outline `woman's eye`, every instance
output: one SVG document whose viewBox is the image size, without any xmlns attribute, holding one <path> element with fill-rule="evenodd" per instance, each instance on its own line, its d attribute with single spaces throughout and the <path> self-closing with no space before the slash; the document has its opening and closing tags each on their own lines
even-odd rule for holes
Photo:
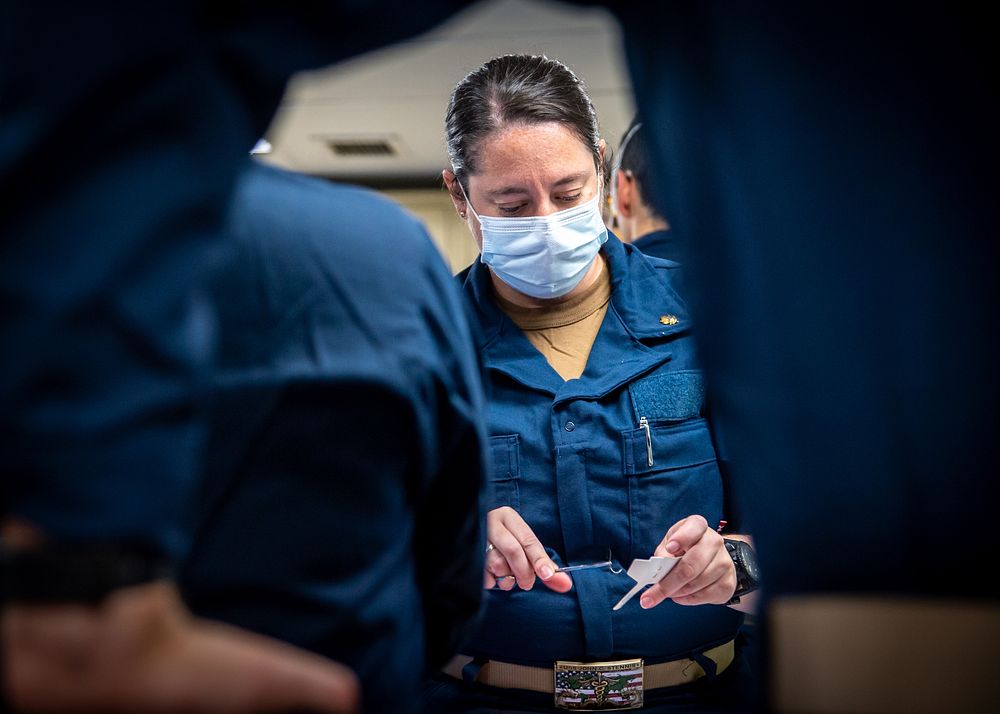
<svg viewBox="0 0 1000 714">
<path fill-rule="evenodd" d="M 517 213 L 523 206 L 523 204 L 519 205 L 513 206 L 498 206 L 498 210 L 500 211 L 501 215 L 512 215 Z"/>
<path fill-rule="evenodd" d="M 566 203 L 571 203 L 577 201 L 581 196 L 581 192 L 576 194 L 567 196 L 558 197 L 560 201 Z"/>
</svg>

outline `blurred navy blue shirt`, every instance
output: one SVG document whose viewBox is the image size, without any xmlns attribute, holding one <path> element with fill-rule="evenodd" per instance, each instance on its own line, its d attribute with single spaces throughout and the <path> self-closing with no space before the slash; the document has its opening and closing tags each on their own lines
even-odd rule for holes
<svg viewBox="0 0 1000 714">
<path fill-rule="evenodd" d="M 485 519 L 478 500 L 486 458 L 480 374 L 461 300 L 451 275 L 422 226 L 395 204 L 371 192 L 252 163 L 238 182 L 229 225 L 236 257 L 212 284 L 211 295 L 218 309 L 221 346 L 214 384 L 205 480 L 195 502 L 194 543 L 181 575 L 184 593 L 195 612 L 281 638 L 353 666 L 362 678 L 366 711 L 401 712 L 412 706 L 424 667 L 437 668 L 452 654 L 479 609 Z"/>
</svg>

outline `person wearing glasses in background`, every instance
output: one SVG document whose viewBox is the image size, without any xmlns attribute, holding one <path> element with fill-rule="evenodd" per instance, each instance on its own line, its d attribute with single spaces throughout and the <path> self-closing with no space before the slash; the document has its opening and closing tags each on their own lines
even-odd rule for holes
<svg viewBox="0 0 1000 714">
<path fill-rule="evenodd" d="M 751 708 L 754 688 L 736 639 L 756 578 L 747 536 L 722 537 L 718 527 L 729 515 L 710 425 L 703 415 L 704 387 L 686 310 L 673 285 L 675 265 L 652 259 L 607 233 L 600 213 L 605 146 L 591 101 L 578 78 L 562 63 L 542 56 L 512 55 L 491 59 L 459 82 L 448 105 L 446 127 L 451 165 L 442 175 L 455 207 L 481 249 L 481 259 L 459 276 L 483 343 L 481 350 L 490 390 L 487 416 L 494 467 L 488 483 L 486 606 L 479 632 L 424 690 L 426 711 L 629 708 L 644 702 L 648 711 Z M 664 579 L 618 609 L 612 609 L 635 584 L 619 568 L 652 556 L 680 556 L 680 563 Z M 609 567 L 559 571 L 605 558 Z"/>
<path fill-rule="evenodd" d="M 608 227 L 625 243 L 630 243 L 648 255 L 682 263 L 682 252 L 675 231 L 649 198 L 655 178 L 647 144 L 646 132 L 641 121 L 635 118 L 623 136 L 611 170 L 610 187 L 610 222 Z"/>
</svg>

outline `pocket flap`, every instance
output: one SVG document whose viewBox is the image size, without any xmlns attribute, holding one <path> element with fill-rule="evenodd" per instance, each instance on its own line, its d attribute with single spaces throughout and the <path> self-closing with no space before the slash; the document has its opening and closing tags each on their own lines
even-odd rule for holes
<svg viewBox="0 0 1000 714">
<path fill-rule="evenodd" d="M 637 422 L 641 417 L 646 417 L 648 421 L 682 421 L 700 416 L 704 407 L 705 393 L 704 379 L 700 370 L 660 372 L 635 381 L 629 385 L 630 395 Z"/>
<path fill-rule="evenodd" d="M 648 444 L 645 428 L 622 431 L 623 445 L 623 467 L 625 475 L 637 475 L 693 466 L 711 462 L 717 460 L 714 446 L 706 419 L 699 418 L 679 424 L 651 426 Z M 652 451 L 653 465 L 649 465 L 650 446 Z"/>
</svg>

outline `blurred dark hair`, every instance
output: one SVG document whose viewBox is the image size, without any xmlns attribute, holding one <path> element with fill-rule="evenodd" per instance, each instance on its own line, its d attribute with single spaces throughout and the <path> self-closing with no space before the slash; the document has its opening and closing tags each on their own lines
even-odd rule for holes
<svg viewBox="0 0 1000 714">
<path fill-rule="evenodd" d="M 639 118 L 635 118 L 624 133 L 619 147 L 618 166 L 620 171 L 629 171 L 638 184 L 639 192 L 643 201 L 655 214 L 660 215 L 652 199 L 655 194 L 656 173 L 650 158 L 650 150 L 646 128 Z"/>
<path fill-rule="evenodd" d="M 554 121 L 564 124 L 593 152 L 595 167 L 601 173 L 599 144 L 600 137 L 596 113 L 581 80 L 567 67 L 559 61 L 536 55 L 505 55 L 490 60 L 467 75 L 455 88 L 450 98 L 445 121 L 449 157 L 456 176 L 467 188 L 466 177 L 477 172 L 478 149 L 483 139 L 508 124 L 521 123 L 531 124 Z"/>
</svg>

